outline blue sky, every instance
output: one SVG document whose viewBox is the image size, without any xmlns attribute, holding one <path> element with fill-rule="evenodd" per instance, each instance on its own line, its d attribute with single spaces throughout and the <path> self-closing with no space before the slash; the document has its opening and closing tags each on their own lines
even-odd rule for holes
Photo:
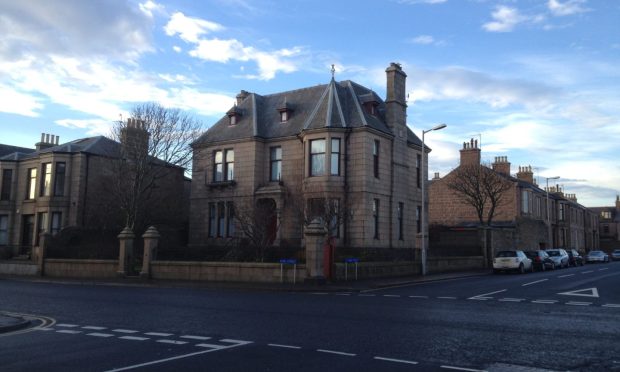
<svg viewBox="0 0 620 372">
<path fill-rule="evenodd" d="M 589 0 L 463 0 L 305 1 L 243 0 L 165 1 L 0 0 L 0 131 L 0 143 L 32 147 L 43 132 L 60 136 L 62 142 L 93 135 L 108 134 L 112 122 L 127 114 L 135 103 L 153 101 L 194 112 L 208 127 L 229 109 L 240 89 L 266 94 L 329 82 L 331 63 L 336 65 L 336 80 L 351 79 L 385 96 L 385 68 L 392 62 L 400 62 L 408 75 L 408 124 L 417 134 L 440 123 L 448 124 L 447 129 L 427 134 L 427 141 L 433 149 L 429 162 L 429 176 L 438 171 L 443 176 L 457 165 L 461 144 L 472 137 L 481 140 L 483 161 L 492 162 L 495 156 L 508 156 L 514 174 L 520 166 L 531 165 L 542 186 L 546 177 L 561 176 L 559 184 L 586 206 L 612 205 L 620 189 L 620 1 Z"/>
</svg>

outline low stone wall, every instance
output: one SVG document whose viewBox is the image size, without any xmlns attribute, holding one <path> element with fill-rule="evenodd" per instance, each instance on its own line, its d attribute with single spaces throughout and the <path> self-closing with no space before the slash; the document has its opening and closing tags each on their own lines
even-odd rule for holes
<svg viewBox="0 0 620 372">
<path fill-rule="evenodd" d="M 45 259 L 44 270 L 44 275 L 51 277 L 84 278 L 90 278 L 94 279 L 99 278 L 117 278 L 118 260 L 97 260 L 75 259 Z"/>
<path fill-rule="evenodd" d="M 15 261 L 0 261 L 0 275 L 18 275 L 33 276 L 37 275 L 37 267 L 36 263 L 28 261 L 23 262 Z"/>
<path fill-rule="evenodd" d="M 382 278 L 417 275 L 420 271 L 420 262 L 404 261 L 402 262 L 359 262 L 357 266 L 357 273 L 358 279 Z M 355 263 L 350 264 L 336 263 L 336 273 L 335 271 L 336 280 L 351 280 L 355 279 Z M 345 277 L 345 266 L 347 270 L 347 273 Z"/>
<path fill-rule="evenodd" d="M 178 280 L 217 281 L 258 282 L 271 282 L 273 283 L 281 281 L 281 268 L 280 264 L 274 263 L 246 263 L 224 262 L 197 262 L 175 261 L 153 261 L 151 265 L 151 277 L 155 279 Z M 284 282 L 292 284 L 294 275 L 293 270 L 293 265 L 283 265 L 283 274 Z M 305 265 L 297 265 L 296 276 L 296 282 L 302 282 L 306 276 L 306 270 Z"/>
<path fill-rule="evenodd" d="M 429 273 L 438 273 L 454 271 L 462 271 L 482 269 L 484 268 L 484 256 L 468 256 L 466 257 L 433 257 L 428 259 L 427 264 L 427 269 Z"/>
</svg>

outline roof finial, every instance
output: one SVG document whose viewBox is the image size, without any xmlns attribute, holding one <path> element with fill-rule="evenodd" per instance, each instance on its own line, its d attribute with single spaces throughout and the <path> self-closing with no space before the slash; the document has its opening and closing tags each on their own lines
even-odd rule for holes
<svg viewBox="0 0 620 372">
<path fill-rule="evenodd" d="M 335 65 L 333 64 L 331 64 L 331 69 L 332 79 L 334 79 L 335 74 L 336 70 L 335 69 Z"/>
</svg>

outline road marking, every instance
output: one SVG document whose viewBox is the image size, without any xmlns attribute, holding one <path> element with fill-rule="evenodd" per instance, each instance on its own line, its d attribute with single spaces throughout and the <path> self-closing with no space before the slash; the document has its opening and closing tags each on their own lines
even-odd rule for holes
<svg viewBox="0 0 620 372">
<path fill-rule="evenodd" d="M 118 338 L 128 340 L 142 341 L 150 339 L 150 338 L 143 337 L 131 336 L 122 336 Z"/>
<path fill-rule="evenodd" d="M 602 268 L 600 269 L 597 270 L 600 271 L 608 270 L 608 268 Z"/>
<path fill-rule="evenodd" d="M 228 343 L 232 343 L 242 345 L 249 344 L 253 342 L 251 341 L 240 340 L 230 339 L 220 339 L 219 341 Z"/>
<path fill-rule="evenodd" d="M 525 299 L 517 298 L 503 298 L 498 300 L 498 301 L 503 302 L 518 302 L 525 301 Z"/>
<path fill-rule="evenodd" d="M 436 298 L 441 299 L 443 299 L 456 300 L 457 298 L 458 297 L 444 296 L 440 296 Z"/>
<path fill-rule="evenodd" d="M 362 297 L 374 297 L 377 295 L 373 294 L 360 294 L 357 296 Z"/>
<path fill-rule="evenodd" d="M 55 329 L 54 328 L 50 328 L 44 327 L 46 328 L 34 328 L 35 330 L 42 331 L 55 331 Z"/>
<path fill-rule="evenodd" d="M 199 347 L 204 347 L 214 349 L 216 350 L 223 349 L 230 347 L 231 346 L 220 345 L 212 344 L 203 343 L 195 345 Z"/>
<path fill-rule="evenodd" d="M 276 344 L 268 344 L 268 346 L 281 348 L 296 349 L 301 349 L 301 347 L 297 346 L 290 345 Z"/>
<path fill-rule="evenodd" d="M 340 296 L 349 296 L 352 294 L 350 293 L 338 293 L 335 295 Z"/>
<path fill-rule="evenodd" d="M 485 301 L 493 298 L 489 297 L 471 297 L 473 298 L 468 298 L 468 300 L 474 300 Z"/>
<path fill-rule="evenodd" d="M 592 273 L 594 271 L 585 271 L 583 272 L 580 273 L 582 274 Z"/>
<path fill-rule="evenodd" d="M 198 336 L 190 335 L 183 335 L 179 337 L 182 338 L 196 340 L 201 340 L 199 341 L 208 340 L 212 338 L 210 337 Z"/>
<path fill-rule="evenodd" d="M 67 327 L 71 328 L 80 327 L 77 325 L 73 324 L 69 324 L 59 323 L 61 324 L 56 324 L 57 327 Z"/>
<path fill-rule="evenodd" d="M 547 304 L 554 304 L 558 302 L 557 300 L 533 300 L 532 303 Z"/>
<path fill-rule="evenodd" d="M 477 369 L 473 369 L 460 367 L 450 366 L 445 365 L 441 365 L 440 368 L 455 370 L 465 371 L 478 372 L 485 372 L 487 371 Z"/>
<path fill-rule="evenodd" d="M 356 354 L 343 352 L 330 350 L 322 349 L 317 349 L 317 352 L 327 353 L 339 355 L 348 356 L 356 356 Z"/>
<path fill-rule="evenodd" d="M 602 307 L 618 308 L 620 308 L 620 304 L 606 304 L 602 305 Z"/>
<path fill-rule="evenodd" d="M 428 296 L 411 295 L 410 295 L 409 298 L 415 298 L 428 299 Z"/>
<path fill-rule="evenodd" d="M 82 331 L 68 330 L 58 330 L 55 332 L 59 333 L 72 334 L 77 334 L 82 333 Z"/>
<path fill-rule="evenodd" d="M 81 327 L 82 329 L 95 330 L 105 330 L 106 328 L 107 327 L 91 326 L 85 326 Z"/>
<path fill-rule="evenodd" d="M 576 274 L 566 274 L 568 275 L 562 275 L 557 277 L 557 278 L 561 278 L 573 276 Z"/>
<path fill-rule="evenodd" d="M 566 305 L 581 306 L 588 306 L 592 304 L 591 302 L 577 302 L 569 301 L 571 302 L 567 302 Z"/>
<path fill-rule="evenodd" d="M 383 297 L 387 297 L 398 298 L 402 296 L 398 295 L 391 295 L 387 294 L 389 295 L 383 295 Z"/>
<path fill-rule="evenodd" d="M 181 359 L 216 351 L 222 349 L 232 348 L 237 347 L 242 345 L 237 344 L 233 345 L 219 347 L 219 349 L 212 349 L 186 354 L 168 358 L 153 361 L 135 365 L 113 369 L 105 372 L 116 372 L 133 369 L 156 364 L 167 362 L 169 361 Z M 199 344 L 195 346 L 200 346 Z"/>
<path fill-rule="evenodd" d="M 523 286 L 527 286 L 538 283 L 543 282 L 549 280 L 547 279 L 543 279 L 536 281 L 527 283 L 522 285 Z"/>
<path fill-rule="evenodd" d="M 594 297 L 598 298 L 599 296 L 597 288 L 593 287 L 594 288 L 590 288 L 572 291 L 559 293 L 557 294 L 561 295 L 575 296 L 590 297 Z M 585 293 L 580 293 L 583 292 L 590 292 L 589 294 Z"/>
<path fill-rule="evenodd" d="M 134 333 L 138 333 L 138 331 L 134 330 L 118 329 L 114 329 L 112 330 L 113 332 L 124 333 L 130 334 Z"/>
<path fill-rule="evenodd" d="M 154 336 L 167 337 L 172 335 L 174 334 L 167 333 L 149 332 L 143 334 L 150 336 Z"/>
<path fill-rule="evenodd" d="M 159 339 L 161 340 L 156 340 L 156 342 L 169 344 L 173 344 L 178 345 L 186 344 L 189 342 L 185 341 L 180 341 L 164 339 Z"/>
<path fill-rule="evenodd" d="M 330 293 L 324 292 L 315 292 L 311 294 L 318 295 L 327 295 Z"/>
<path fill-rule="evenodd" d="M 507 291 L 507 289 L 502 289 L 504 290 L 500 290 L 488 293 L 478 295 L 474 296 L 473 296 L 467 299 L 474 299 L 486 297 L 490 295 Z"/>
<path fill-rule="evenodd" d="M 86 335 L 97 337 L 102 337 L 106 338 L 110 337 L 114 337 L 116 335 L 105 333 L 100 333 L 94 332 L 96 333 L 89 333 Z"/>
<path fill-rule="evenodd" d="M 409 364 L 418 364 L 418 362 L 414 361 L 398 359 L 390 358 L 375 356 L 374 359 L 379 360 L 393 362 Z"/>
</svg>

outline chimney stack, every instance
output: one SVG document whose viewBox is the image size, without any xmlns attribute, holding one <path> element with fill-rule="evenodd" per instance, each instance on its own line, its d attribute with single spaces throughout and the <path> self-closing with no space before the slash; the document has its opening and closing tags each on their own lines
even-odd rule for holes
<svg viewBox="0 0 620 372">
<path fill-rule="evenodd" d="M 527 182 L 531 184 L 534 184 L 533 174 L 532 167 L 530 166 L 519 166 L 519 170 L 517 174 L 517 178 L 520 180 Z"/>
<path fill-rule="evenodd" d="M 239 94 L 236 97 L 236 104 L 239 105 L 248 97 L 250 93 L 244 90 L 241 90 Z"/>
<path fill-rule="evenodd" d="M 434 176 L 433 180 L 437 180 L 440 179 L 440 174 L 439 172 L 435 172 L 434 175 Z"/>
<path fill-rule="evenodd" d="M 52 147 L 58 145 L 59 141 L 59 136 L 57 136 L 45 133 L 41 133 L 41 137 L 40 142 L 36 143 L 35 146 L 36 150 L 38 151 Z"/>
<path fill-rule="evenodd" d="M 146 123 L 142 120 L 131 117 L 127 119 L 126 126 L 122 128 L 120 137 L 123 156 L 135 158 L 147 155 L 150 136 L 147 130 Z"/>
<path fill-rule="evenodd" d="M 406 79 L 407 75 L 404 73 L 400 64 L 392 62 L 386 70 L 386 122 L 389 128 L 393 130 L 397 128 L 406 126 Z"/>
<path fill-rule="evenodd" d="M 460 166 L 476 165 L 480 165 L 481 155 L 481 151 L 478 145 L 478 141 L 472 138 L 469 142 L 464 142 L 463 147 L 460 151 Z"/>
<path fill-rule="evenodd" d="M 510 176 L 510 170 L 511 164 L 508 160 L 508 156 L 496 156 L 495 159 L 494 163 L 492 165 L 492 169 L 498 173 L 508 176 Z"/>
</svg>

